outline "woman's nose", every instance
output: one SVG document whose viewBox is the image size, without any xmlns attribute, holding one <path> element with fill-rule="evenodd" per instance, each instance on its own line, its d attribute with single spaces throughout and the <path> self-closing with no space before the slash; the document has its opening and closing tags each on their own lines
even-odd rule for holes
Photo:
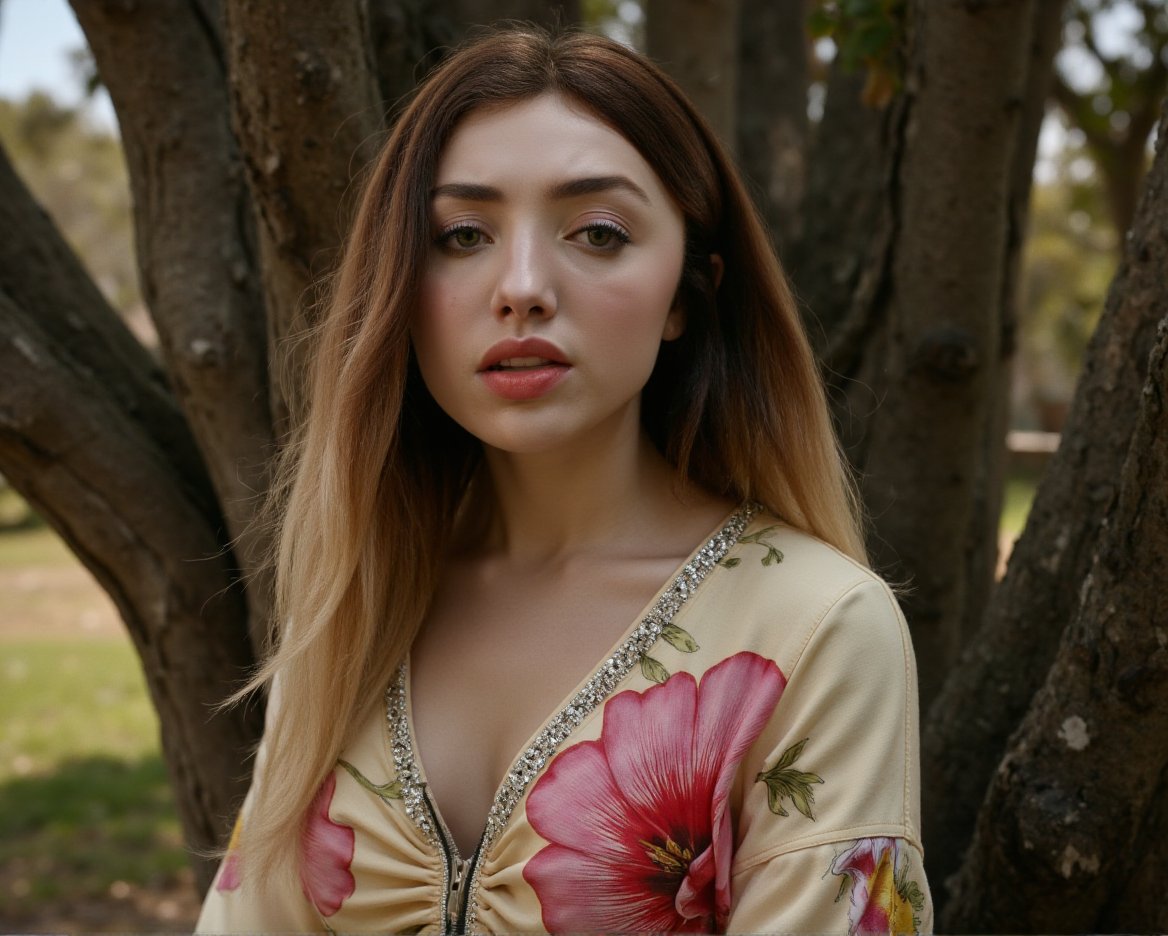
<svg viewBox="0 0 1168 936">
<path fill-rule="evenodd" d="M 513 316 L 523 319 L 532 314 L 547 318 L 555 315 L 557 304 L 554 278 L 554 258 L 550 247 L 533 234 L 525 234 L 516 238 L 500 252 L 502 265 L 499 271 L 493 301 L 493 309 L 496 315 L 502 318 Z"/>
</svg>

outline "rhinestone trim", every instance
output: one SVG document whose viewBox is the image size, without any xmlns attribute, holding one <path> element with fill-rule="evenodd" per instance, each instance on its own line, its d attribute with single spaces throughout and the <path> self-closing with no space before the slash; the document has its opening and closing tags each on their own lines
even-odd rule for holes
<svg viewBox="0 0 1168 936">
<path fill-rule="evenodd" d="M 657 642 L 659 635 L 736 542 L 760 508 L 749 503 L 731 515 L 721 529 L 696 552 L 633 631 L 596 670 L 580 690 L 557 712 L 517 759 L 495 795 L 467 882 L 466 931 L 472 933 L 477 914 L 478 869 L 484 856 L 494 844 L 526 790 L 560 746 L 616 688 Z M 427 841 L 443 851 L 441 832 L 434 827 L 424 801 L 425 789 L 414 752 L 406 705 L 406 665 L 402 664 L 386 692 L 391 751 L 406 813 Z"/>
<path fill-rule="evenodd" d="M 396 778 L 401 785 L 403 805 L 406 813 L 428 842 L 441 850 L 442 844 L 439 834 L 430 819 L 424 800 L 424 787 L 414 754 L 409 727 L 405 690 L 406 669 L 403 664 L 398 670 L 386 693 L 387 717 L 392 757 Z"/>
</svg>

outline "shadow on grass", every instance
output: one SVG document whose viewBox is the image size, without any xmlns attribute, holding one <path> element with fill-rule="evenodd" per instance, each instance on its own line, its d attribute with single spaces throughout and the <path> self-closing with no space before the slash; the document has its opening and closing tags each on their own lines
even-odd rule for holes
<svg viewBox="0 0 1168 936">
<path fill-rule="evenodd" d="M 106 756 L 91 756 L 64 761 L 50 772 L 8 779 L 0 784 L 0 899 L 14 910 L 31 908 L 39 902 L 61 898 L 103 898 L 127 887 L 168 887 L 181 880 L 188 863 L 165 768 L 158 754 L 133 761 Z"/>
</svg>

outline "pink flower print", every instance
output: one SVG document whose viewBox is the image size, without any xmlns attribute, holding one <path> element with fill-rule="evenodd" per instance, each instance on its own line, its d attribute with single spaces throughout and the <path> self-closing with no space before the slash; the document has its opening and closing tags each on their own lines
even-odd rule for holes
<svg viewBox="0 0 1168 936">
<path fill-rule="evenodd" d="M 763 729 L 786 684 L 776 664 L 751 652 L 740 652 L 709 669 L 698 684 L 690 673 L 679 673 L 642 693 L 630 690 L 615 695 L 605 706 L 600 740 L 577 743 L 557 756 L 529 794 L 526 811 L 534 830 L 550 843 L 528 862 L 522 873 L 541 901 L 543 925 L 551 931 L 710 931 L 724 928 L 731 902 L 729 875 L 733 845 L 728 799 L 740 762 Z"/>
<path fill-rule="evenodd" d="M 242 823 L 242 816 L 238 816 L 234 825 L 220 874 L 216 883 L 216 890 L 220 892 L 236 891 L 242 882 L 238 844 Z"/>
<path fill-rule="evenodd" d="M 303 891 L 322 916 L 331 916 L 339 910 L 342 904 L 355 890 L 355 880 L 349 869 L 354 855 L 355 836 L 353 828 L 332 822 L 328 815 L 336 784 L 335 773 L 330 773 L 318 791 L 309 809 L 300 843 L 300 878 Z"/>
<path fill-rule="evenodd" d="M 885 837 L 857 839 L 848 850 L 836 857 L 831 868 L 833 874 L 851 877 L 849 913 L 849 934 L 910 934 L 919 932 L 919 918 L 915 915 L 924 907 L 924 896 L 917 883 L 909 878 L 909 855 L 907 849 L 902 851 L 899 840 Z"/>
</svg>

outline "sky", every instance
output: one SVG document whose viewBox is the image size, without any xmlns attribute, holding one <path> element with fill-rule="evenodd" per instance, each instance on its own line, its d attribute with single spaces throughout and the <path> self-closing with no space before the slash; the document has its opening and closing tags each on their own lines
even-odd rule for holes
<svg viewBox="0 0 1168 936">
<path fill-rule="evenodd" d="M 0 0 L 0 98 L 21 99 L 35 88 L 46 90 L 60 103 L 77 104 L 83 97 L 82 81 L 73 71 L 68 52 L 84 45 L 85 39 L 66 0 Z M 113 128 L 117 122 L 105 89 L 100 89 L 86 108 L 94 121 Z"/>
</svg>

